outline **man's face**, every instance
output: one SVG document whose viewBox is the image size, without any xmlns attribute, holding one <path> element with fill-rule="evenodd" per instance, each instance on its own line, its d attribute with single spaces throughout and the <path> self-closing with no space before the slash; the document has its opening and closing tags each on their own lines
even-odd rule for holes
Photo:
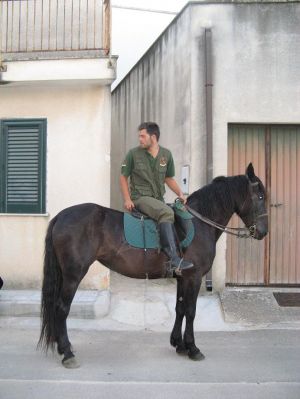
<svg viewBox="0 0 300 399">
<path fill-rule="evenodd" d="M 141 148 L 148 149 L 150 148 L 153 142 L 153 136 L 151 136 L 148 134 L 146 129 L 143 129 L 139 131 L 139 143 Z"/>
</svg>

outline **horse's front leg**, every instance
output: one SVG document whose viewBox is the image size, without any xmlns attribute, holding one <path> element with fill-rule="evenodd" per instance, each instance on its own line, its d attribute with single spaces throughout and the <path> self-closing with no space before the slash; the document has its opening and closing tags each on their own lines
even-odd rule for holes
<svg viewBox="0 0 300 399">
<path fill-rule="evenodd" d="M 199 349 L 195 344 L 194 331 L 194 321 L 196 313 L 196 309 L 198 294 L 200 289 L 201 283 L 201 277 L 197 272 L 194 275 L 190 277 L 185 281 L 184 288 L 185 315 L 186 319 L 186 325 L 184 335 L 184 345 L 188 352 L 188 356 L 193 360 L 200 360 L 204 359 L 204 356 Z"/>
<path fill-rule="evenodd" d="M 175 347 L 177 353 L 182 354 L 186 354 L 187 352 L 182 337 L 182 324 L 185 313 L 184 297 L 183 282 L 182 278 L 178 276 L 177 281 L 177 287 L 176 312 L 176 317 L 174 326 L 171 334 L 170 341 L 171 345 Z"/>
</svg>

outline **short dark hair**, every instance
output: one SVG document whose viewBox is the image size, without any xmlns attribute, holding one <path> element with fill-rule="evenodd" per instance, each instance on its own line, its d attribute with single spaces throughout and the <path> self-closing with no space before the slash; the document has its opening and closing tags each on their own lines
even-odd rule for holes
<svg viewBox="0 0 300 399">
<path fill-rule="evenodd" d="M 160 135 L 160 130 L 159 125 L 153 122 L 144 122 L 140 124 L 138 128 L 139 131 L 145 129 L 149 135 L 155 135 L 158 142 Z"/>
</svg>

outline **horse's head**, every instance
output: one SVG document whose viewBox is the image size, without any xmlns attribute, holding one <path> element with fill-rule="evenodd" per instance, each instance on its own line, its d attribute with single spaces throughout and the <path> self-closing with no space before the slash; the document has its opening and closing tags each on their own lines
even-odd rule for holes
<svg viewBox="0 0 300 399">
<path fill-rule="evenodd" d="M 248 183 L 247 195 L 246 198 L 237 211 L 238 214 L 241 218 L 249 230 L 252 237 L 256 239 L 260 240 L 264 238 L 268 232 L 268 216 L 266 208 L 266 192 L 264 187 L 262 183 L 259 178 L 255 175 L 254 168 L 251 162 L 246 169 L 246 175 Z"/>
</svg>

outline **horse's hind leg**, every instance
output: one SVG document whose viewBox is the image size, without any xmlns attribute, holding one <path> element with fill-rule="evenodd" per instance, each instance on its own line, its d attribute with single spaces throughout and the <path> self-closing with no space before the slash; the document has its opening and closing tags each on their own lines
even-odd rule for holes
<svg viewBox="0 0 300 399">
<path fill-rule="evenodd" d="M 67 325 L 66 321 L 70 310 L 71 304 L 81 279 L 67 280 L 65 275 L 63 278 L 63 283 L 60 296 L 57 307 L 56 315 L 57 337 L 56 335 L 57 343 L 57 347 L 58 353 L 64 356 L 62 362 L 63 365 L 68 368 L 75 368 L 80 367 L 76 360 L 68 337 L 67 329 Z"/>
<path fill-rule="evenodd" d="M 187 353 L 182 337 L 182 324 L 185 313 L 184 294 L 183 285 L 183 281 L 180 276 L 177 280 L 177 288 L 176 311 L 176 317 L 174 326 L 171 334 L 170 341 L 171 345 L 175 347 L 177 353 L 182 354 Z"/>
</svg>

